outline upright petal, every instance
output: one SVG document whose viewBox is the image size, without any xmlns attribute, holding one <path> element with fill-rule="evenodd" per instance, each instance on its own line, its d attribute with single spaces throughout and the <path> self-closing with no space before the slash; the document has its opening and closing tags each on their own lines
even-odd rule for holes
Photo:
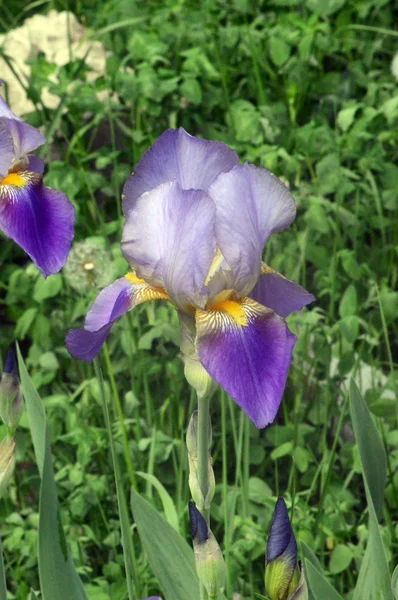
<svg viewBox="0 0 398 600">
<path fill-rule="evenodd" d="M 124 277 L 120 278 L 100 292 L 86 316 L 84 329 L 70 329 L 66 337 L 66 345 L 69 352 L 74 358 L 91 362 L 98 353 L 106 339 L 115 321 L 128 311 L 142 302 L 157 299 L 169 299 L 164 289 L 152 287 L 134 274 L 130 273 Z"/>
<path fill-rule="evenodd" d="M 296 212 L 295 203 L 288 189 L 280 180 L 267 170 L 247 163 L 235 167 L 227 173 L 221 174 L 209 188 L 209 193 L 216 203 L 216 237 L 221 250 L 235 277 L 235 288 L 240 295 L 248 295 L 253 288 L 260 274 L 263 247 L 270 235 L 285 228 L 293 222 Z"/>
<path fill-rule="evenodd" d="M 204 283 L 215 253 L 214 217 L 215 211 L 213 202 L 207 194 L 199 190 L 182 190 L 178 182 L 169 182 L 161 185 L 140 197 L 129 214 L 124 227 L 122 241 L 122 251 L 130 264 L 142 278 L 154 285 L 165 287 L 172 301 L 185 310 L 189 305 L 204 306 L 207 298 L 207 294 Z"/>
<path fill-rule="evenodd" d="M 46 187 L 42 182 L 40 175 L 26 171 L 18 173 L 11 173 L 4 178 L 0 184 L 0 229 L 24 249 L 40 269 L 45 277 L 59 271 L 65 263 L 69 252 L 74 231 L 75 210 L 68 198 L 63 192 Z"/>
<path fill-rule="evenodd" d="M 14 146 L 15 158 L 18 159 L 26 155 L 45 143 L 46 139 L 44 135 L 37 129 L 18 118 L 11 110 L 0 94 L 0 122 L 2 122 L 8 130 L 13 140 Z"/>
<path fill-rule="evenodd" d="M 14 147 L 12 138 L 7 128 L 0 118 L 0 183 L 1 183 L 2 178 L 6 176 L 13 160 L 14 156 Z"/>
<path fill-rule="evenodd" d="M 206 191 L 220 173 L 226 172 L 239 163 L 239 159 L 235 151 L 231 150 L 227 145 L 221 142 L 205 140 L 188 134 L 183 128 L 166 130 L 143 156 L 137 165 L 135 170 L 126 183 L 123 193 L 123 211 L 126 216 L 137 200 L 143 193 L 151 190 L 163 183 L 174 180 L 178 182 L 183 189 L 200 189 Z"/>
<path fill-rule="evenodd" d="M 198 355 L 203 365 L 209 373 L 231 396 L 253 421 L 258 428 L 263 428 L 274 420 L 282 398 L 296 336 L 290 332 L 284 320 L 268 309 L 248 298 L 239 299 L 234 297 L 212 305 L 211 310 L 197 310 L 196 314 Z"/>
<path fill-rule="evenodd" d="M 261 276 L 250 295 L 255 301 L 271 309 L 279 315 L 284 318 L 293 312 L 300 310 L 306 305 L 314 301 L 315 297 L 298 284 L 288 279 L 263 263 L 261 269 Z"/>
</svg>

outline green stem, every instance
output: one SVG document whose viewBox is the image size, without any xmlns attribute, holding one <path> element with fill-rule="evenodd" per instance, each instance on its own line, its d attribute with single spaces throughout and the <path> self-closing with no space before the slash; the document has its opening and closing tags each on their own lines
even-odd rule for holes
<svg viewBox="0 0 398 600">
<path fill-rule="evenodd" d="M 112 392 L 112 397 L 119 420 L 123 442 L 124 452 L 131 484 L 135 490 L 137 489 L 137 485 L 134 466 L 132 460 L 127 431 L 125 423 L 122 405 L 114 376 L 113 369 L 107 344 L 105 343 L 103 347 L 108 373 L 110 380 Z"/>
<path fill-rule="evenodd" d="M 198 415 L 197 438 L 198 462 L 198 479 L 200 488 L 204 499 L 206 498 L 209 487 L 209 472 L 208 468 L 209 462 L 209 409 L 210 399 L 208 396 L 200 397 L 198 395 Z M 208 508 L 201 510 L 203 516 L 209 524 L 210 516 L 210 512 Z"/>
<path fill-rule="evenodd" d="M 118 462 L 116 450 L 113 436 L 108 404 L 106 398 L 103 379 L 101 370 L 99 366 L 98 357 L 94 361 L 94 369 L 100 388 L 104 414 L 111 450 L 112 459 L 116 488 L 122 539 L 122 544 L 125 562 L 126 576 L 126 580 L 129 600 L 133 600 L 137 597 L 138 587 L 138 579 L 136 573 L 136 559 L 133 541 L 130 532 L 130 528 L 128 520 L 128 512 L 126 498 L 124 493 L 120 466 Z"/>
</svg>

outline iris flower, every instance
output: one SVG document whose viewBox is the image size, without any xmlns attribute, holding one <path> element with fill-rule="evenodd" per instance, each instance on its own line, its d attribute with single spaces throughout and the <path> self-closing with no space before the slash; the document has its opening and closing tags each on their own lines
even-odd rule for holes
<svg viewBox="0 0 398 600">
<path fill-rule="evenodd" d="M 44 162 L 31 153 L 46 142 L 44 135 L 34 127 L 22 121 L 12 111 L 0 95 L 0 229 L 26 251 L 45 276 L 58 272 L 66 262 L 73 236 L 75 214 L 74 207 L 63 192 L 46 187 L 43 183 Z"/>
<path fill-rule="evenodd" d="M 269 171 L 246 163 L 240 165 L 237 154 L 223 143 L 196 138 L 181 129 L 165 131 L 144 155 L 124 186 L 123 209 L 126 218 L 122 240 L 122 250 L 132 269 L 131 273 L 117 280 L 98 295 L 87 315 L 83 330 L 72 329 L 67 336 L 67 346 L 72 356 L 89 362 L 95 357 L 116 320 L 135 306 L 145 301 L 158 299 L 168 300 L 177 308 L 182 328 L 182 349 L 184 354 L 193 353 L 213 379 L 220 384 L 243 409 L 260 429 L 274 420 L 281 401 L 296 336 L 289 330 L 284 318 L 292 312 L 313 301 L 314 297 L 296 283 L 287 279 L 262 262 L 263 249 L 271 234 L 282 230 L 293 222 L 296 212 L 295 203 L 287 187 Z"/>
</svg>

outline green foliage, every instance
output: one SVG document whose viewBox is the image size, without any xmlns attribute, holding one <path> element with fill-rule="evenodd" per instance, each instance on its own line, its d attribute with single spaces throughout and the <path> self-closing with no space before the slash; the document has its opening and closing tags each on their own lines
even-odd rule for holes
<svg viewBox="0 0 398 600">
<path fill-rule="evenodd" d="M 280 0 L 266 1 L 118 0 L 71 2 L 67 5 L 88 28 L 87 39 L 103 43 L 107 52 L 103 75 L 94 79 L 86 58 L 73 57 L 59 68 L 47 56 L 32 54 L 28 95 L 36 98 L 38 110 L 28 118 L 45 129 L 50 141 L 44 149 L 47 184 L 65 190 L 77 208 L 76 242 L 96 238 L 108 254 L 111 279 L 124 275 L 128 267 L 119 249 L 121 220 L 120 194 L 124 183 L 144 151 L 166 127 L 182 125 L 193 134 L 225 141 L 237 150 L 241 158 L 268 168 L 288 181 L 299 210 L 294 226 L 269 240 L 264 261 L 316 294 L 317 303 L 289 319 L 289 325 L 299 336 L 283 404 L 275 425 L 260 433 L 222 392 L 212 400 L 214 470 L 218 484 L 212 510 L 212 528 L 225 553 L 228 570 L 227 598 L 238 592 L 246 600 L 263 593 L 265 539 L 276 495 L 282 492 L 292 504 L 293 525 L 312 578 L 330 581 L 339 596 L 352 598 L 359 577 L 365 595 L 375 584 L 364 579 L 372 547 L 383 573 L 397 563 L 398 516 L 397 327 L 398 308 L 397 275 L 397 86 L 389 66 L 396 50 L 393 5 L 383 0 Z M 125 600 L 128 590 L 112 456 L 102 408 L 101 390 L 91 365 L 74 362 L 63 347 L 67 328 L 80 325 L 98 290 L 95 283 L 79 290 L 72 286 L 67 270 L 45 280 L 13 242 L 3 238 L 0 253 L 1 318 L 0 353 L 4 359 L 9 342 L 18 339 L 33 382 L 43 399 L 53 446 L 54 468 L 62 520 L 72 557 L 90 600 Z M 183 433 L 194 405 L 183 376 L 175 310 L 160 303 L 137 308 L 115 325 L 108 341 L 109 361 L 101 357 L 116 457 L 120 468 L 119 486 L 125 494 L 131 488 L 130 463 L 134 466 L 139 497 L 189 539 L 187 527 L 188 475 Z M 46 437 L 33 441 L 43 450 L 36 462 L 31 437 L 39 434 L 24 415 L 18 432 L 16 479 L 0 508 L 1 530 L 10 596 L 22 600 L 39 587 L 37 556 L 40 480 L 36 464 L 43 465 Z M 130 513 L 127 526 L 135 552 L 133 571 L 138 599 L 163 592 L 149 553 L 144 552 Z M 64 2 L 30 3 L 17 0 L 2 5 L 0 29 L 15 29 L 26 18 L 53 8 L 64 11 Z M 354 406 L 353 424 L 380 434 L 355 440 L 346 400 L 351 376 L 356 380 L 364 401 Z M 379 522 L 373 519 L 360 478 L 365 472 Z M 42 108 L 48 89 L 59 100 L 58 109 Z M 116 407 L 115 388 L 119 396 L 122 418 Z"/>
</svg>

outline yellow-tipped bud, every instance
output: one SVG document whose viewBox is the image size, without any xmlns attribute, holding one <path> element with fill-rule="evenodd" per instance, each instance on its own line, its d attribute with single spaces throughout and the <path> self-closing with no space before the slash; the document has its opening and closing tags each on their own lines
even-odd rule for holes
<svg viewBox="0 0 398 600">
<path fill-rule="evenodd" d="M 214 536 L 203 517 L 193 502 L 189 502 L 189 509 L 196 567 L 197 573 L 200 581 L 205 588 L 210 600 L 217 598 L 219 593 L 223 588 L 225 584 L 226 574 L 226 569 L 221 550 Z"/>
<path fill-rule="evenodd" d="M 308 590 L 300 564 L 297 560 L 297 545 L 284 500 L 280 497 L 276 504 L 267 546 L 265 576 L 265 586 L 267 594 L 271 600 L 308 600 Z"/>
</svg>

